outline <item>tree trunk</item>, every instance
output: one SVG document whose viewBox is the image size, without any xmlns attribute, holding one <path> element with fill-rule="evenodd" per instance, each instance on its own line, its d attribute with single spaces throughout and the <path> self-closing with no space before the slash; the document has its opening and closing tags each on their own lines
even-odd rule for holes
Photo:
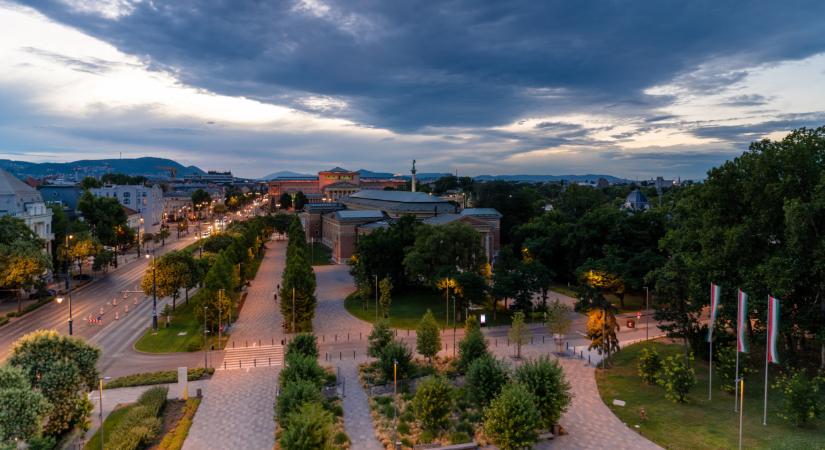
<svg viewBox="0 0 825 450">
<path fill-rule="evenodd" d="M 16 291 L 16 295 L 18 300 L 18 306 L 17 311 L 19 315 L 22 311 L 22 296 L 19 291 Z"/>
<path fill-rule="evenodd" d="M 625 294 L 623 293 L 618 293 L 616 294 L 620 302 L 620 306 L 623 311 L 625 308 Z"/>
</svg>

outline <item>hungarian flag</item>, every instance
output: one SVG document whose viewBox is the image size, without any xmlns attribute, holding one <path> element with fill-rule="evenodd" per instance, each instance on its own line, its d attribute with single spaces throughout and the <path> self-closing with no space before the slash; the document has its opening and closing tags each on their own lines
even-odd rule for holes
<svg viewBox="0 0 825 450">
<path fill-rule="evenodd" d="M 720 290 L 719 286 L 712 283 L 711 284 L 710 312 L 710 317 L 708 325 L 708 330 L 707 341 L 710 342 L 712 341 L 714 327 L 719 306 Z"/>
<path fill-rule="evenodd" d="M 779 362 L 777 347 L 780 312 L 780 304 L 779 300 L 769 295 L 768 306 L 768 318 L 767 341 L 767 358 L 768 362 L 778 364 Z"/>
<path fill-rule="evenodd" d="M 737 351 L 741 353 L 747 353 L 748 349 L 746 337 L 748 314 L 747 304 L 748 298 L 747 294 L 740 289 L 738 291 L 738 305 L 737 328 Z"/>
</svg>

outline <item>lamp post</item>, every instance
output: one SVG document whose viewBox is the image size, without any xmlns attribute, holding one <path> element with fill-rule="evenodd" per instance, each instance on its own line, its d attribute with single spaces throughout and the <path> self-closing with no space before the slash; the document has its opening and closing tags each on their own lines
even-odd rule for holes
<svg viewBox="0 0 825 450">
<path fill-rule="evenodd" d="M 207 341 L 207 313 L 208 307 L 204 305 L 204 326 L 203 337 L 204 359 L 204 370 L 207 370 L 208 364 L 208 359 L 207 361 L 208 356 Z"/>
<path fill-rule="evenodd" d="M 649 338 L 649 320 L 648 316 L 649 312 L 649 289 L 646 285 L 644 288 L 646 292 L 646 303 L 645 320 L 646 336 L 646 340 L 650 339 Z"/>
<path fill-rule="evenodd" d="M 452 297 L 454 309 L 453 320 L 453 326 L 454 324 L 453 333 L 453 357 L 457 356 L 456 355 L 456 331 L 457 327 L 456 314 L 456 297 L 454 294 Z"/>
<path fill-rule="evenodd" d="M 99 376 L 99 411 L 100 433 L 100 444 L 101 450 L 104 450 L 104 437 L 103 414 L 103 394 L 102 396 L 103 388 L 103 381 L 112 378 L 105 376 Z"/>
<path fill-rule="evenodd" d="M 69 309 L 68 326 L 68 332 L 70 336 L 73 335 L 73 321 L 72 310 L 71 287 L 70 265 L 69 260 L 68 254 L 69 250 L 68 249 L 69 241 L 73 239 L 73 235 L 67 235 L 65 238 L 64 250 L 65 254 L 66 266 L 66 280 L 68 304 Z M 58 304 L 62 304 L 63 299 L 62 295 L 55 298 Z"/>
<path fill-rule="evenodd" d="M 375 284 L 375 317 L 376 323 L 378 320 L 378 278 L 377 273 L 375 276 L 374 274 Z"/>
<path fill-rule="evenodd" d="M 397 436 L 397 374 L 397 360 L 394 360 L 393 363 L 394 392 L 393 403 L 394 408 L 393 411 L 393 423 L 394 427 L 393 432 L 393 449 L 397 449 L 397 442 L 396 444 Z"/>
<path fill-rule="evenodd" d="M 218 322 L 219 320 L 218 329 L 218 348 L 220 348 L 222 344 L 222 340 L 221 319 L 222 321 L 221 312 L 221 306 L 225 290 L 220 288 L 219 292 L 218 311 Z"/>
<path fill-rule="evenodd" d="M 152 273 L 152 292 L 153 296 L 152 319 L 152 329 L 156 332 L 158 328 L 157 323 L 157 304 L 156 281 L 156 261 L 154 255 L 146 254 L 146 259 L 151 259 Z"/>
</svg>

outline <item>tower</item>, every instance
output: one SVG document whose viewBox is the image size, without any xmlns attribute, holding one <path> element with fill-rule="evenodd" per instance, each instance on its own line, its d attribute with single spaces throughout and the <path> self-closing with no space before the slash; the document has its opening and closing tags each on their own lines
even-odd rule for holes
<svg viewBox="0 0 825 450">
<path fill-rule="evenodd" d="M 416 171 L 415 165 L 416 161 L 414 160 L 413 159 L 411 173 L 412 174 L 411 183 L 411 190 L 412 192 L 416 192 L 416 175 L 417 169 Z"/>
</svg>

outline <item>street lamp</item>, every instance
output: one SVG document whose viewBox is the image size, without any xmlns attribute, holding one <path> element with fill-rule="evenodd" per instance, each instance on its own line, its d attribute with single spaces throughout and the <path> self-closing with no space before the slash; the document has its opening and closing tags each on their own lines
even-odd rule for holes
<svg viewBox="0 0 825 450">
<path fill-rule="evenodd" d="M 204 328 L 203 337 L 204 359 L 204 370 L 207 370 L 208 364 L 208 359 L 207 361 L 208 356 L 207 341 L 207 313 L 208 307 L 204 305 Z"/>
<path fill-rule="evenodd" d="M 102 396 L 103 388 L 103 384 L 104 380 L 108 380 L 112 377 L 104 376 L 99 376 L 99 406 L 100 438 L 101 450 L 104 450 L 104 437 L 103 414 L 103 394 Z"/>
<path fill-rule="evenodd" d="M 646 336 L 646 340 L 650 339 L 649 338 L 649 320 L 648 316 L 649 312 L 649 289 L 646 285 L 644 288 L 646 292 L 646 303 L 645 320 Z"/>
<path fill-rule="evenodd" d="M 73 322 L 72 311 L 71 288 L 70 265 L 68 256 L 69 248 L 68 250 L 69 241 L 73 239 L 73 235 L 67 235 L 65 238 L 65 243 L 64 248 L 66 264 L 66 278 L 67 294 L 69 310 L 68 327 L 70 337 L 73 334 Z M 61 295 L 55 299 L 59 305 L 64 299 Z"/>
<path fill-rule="evenodd" d="M 146 254 L 146 258 L 149 259 L 151 258 L 152 274 L 152 289 L 153 297 L 152 320 L 152 329 L 156 332 L 158 328 L 157 323 L 157 304 L 156 281 L 156 261 L 154 255 Z"/>
</svg>

